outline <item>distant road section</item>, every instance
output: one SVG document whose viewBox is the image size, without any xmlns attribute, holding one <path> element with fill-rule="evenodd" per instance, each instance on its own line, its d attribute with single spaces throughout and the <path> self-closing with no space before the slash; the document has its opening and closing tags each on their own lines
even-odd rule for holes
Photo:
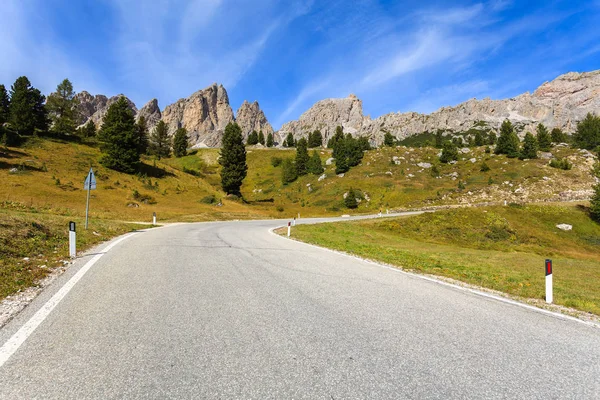
<svg viewBox="0 0 600 400">
<path fill-rule="evenodd" d="M 477 398 L 551 399 L 556 398 L 585 399 L 600 398 L 600 329 L 505 303 L 273 235 L 268 229 L 285 224 L 281 221 L 180 224 L 137 233 L 113 246 L 90 268 L 0 368 L 0 398 L 5 399 L 193 399 L 197 398 L 284 399 L 432 399 Z M 0 346 L 7 342 L 94 254 L 80 260 L 0 332 Z"/>
</svg>

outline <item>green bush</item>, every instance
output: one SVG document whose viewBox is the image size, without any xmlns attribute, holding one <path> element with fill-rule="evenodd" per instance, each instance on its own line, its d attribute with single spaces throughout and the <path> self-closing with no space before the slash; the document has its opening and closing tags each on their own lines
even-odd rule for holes
<svg viewBox="0 0 600 400">
<path fill-rule="evenodd" d="M 480 171 L 483 172 L 487 172 L 491 170 L 491 169 L 485 161 L 484 161 L 481 166 Z"/>
<path fill-rule="evenodd" d="M 208 195 L 202 198 L 199 202 L 203 204 L 207 204 L 210 205 L 215 204 L 217 203 L 217 199 L 215 195 L 213 194 L 209 195 Z"/>
<path fill-rule="evenodd" d="M 550 167 L 565 170 L 571 170 L 572 168 L 572 164 L 566 159 L 554 159 L 549 162 Z"/>
<path fill-rule="evenodd" d="M 273 167 L 277 167 L 281 165 L 283 160 L 279 157 L 272 157 L 271 160 L 271 164 Z"/>
</svg>

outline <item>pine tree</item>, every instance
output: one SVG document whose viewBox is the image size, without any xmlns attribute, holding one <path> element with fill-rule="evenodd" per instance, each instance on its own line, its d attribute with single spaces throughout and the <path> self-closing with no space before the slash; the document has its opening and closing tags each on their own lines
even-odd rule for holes
<svg viewBox="0 0 600 400">
<path fill-rule="evenodd" d="M 443 131 L 442 129 L 438 129 L 436 133 L 435 140 L 435 147 L 438 148 L 442 148 L 444 140 L 443 139 Z"/>
<path fill-rule="evenodd" d="M 109 108 L 103 120 L 103 124 L 99 134 L 99 138 L 103 155 L 100 162 L 108 168 L 127 173 L 134 173 L 139 164 L 138 143 L 138 137 L 135 125 L 134 117 L 124 97 L 120 97 L 117 102 L 113 103 Z"/>
<path fill-rule="evenodd" d="M 321 147 L 323 144 L 323 138 L 322 134 L 320 130 L 316 130 L 310 134 L 309 135 L 309 139 L 308 144 L 309 148 Z"/>
<path fill-rule="evenodd" d="M 221 184 L 222 188 L 225 193 L 234 195 L 241 196 L 241 188 L 243 181 L 247 174 L 246 151 L 243 141 L 241 129 L 237 123 L 229 123 L 225 130 L 222 147 L 220 152 L 219 163 L 222 167 L 221 174 Z"/>
<path fill-rule="evenodd" d="M 359 165 L 364 155 L 364 151 L 360 147 L 358 141 L 348 133 L 345 139 L 345 144 L 346 154 L 348 158 L 348 166 L 353 167 Z"/>
<path fill-rule="evenodd" d="M 551 138 L 546 127 L 540 123 L 536 129 L 537 133 L 536 137 L 538 146 L 540 151 L 547 152 L 551 150 L 552 144 Z"/>
<path fill-rule="evenodd" d="M 538 142 L 536 138 L 529 132 L 527 132 L 524 139 L 523 147 L 520 153 L 519 157 L 521 160 L 526 159 L 536 159 L 537 157 L 538 146 Z"/>
<path fill-rule="evenodd" d="M 295 145 L 296 143 L 292 133 L 290 131 L 284 141 L 283 146 L 287 148 L 291 148 L 296 146 Z"/>
<path fill-rule="evenodd" d="M 490 145 L 495 145 L 497 141 L 497 137 L 496 133 L 492 131 L 492 132 L 489 133 L 488 138 L 487 144 Z"/>
<path fill-rule="evenodd" d="M 551 136 L 552 142 L 557 143 L 563 143 L 567 141 L 567 138 L 560 128 L 556 127 L 551 131 Z"/>
<path fill-rule="evenodd" d="M 585 119 L 577 124 L 577 129 L 573 137 L 575 143 L 578 147 L 590 150 L 593 150 L 600 146 L 600 117 L 594 115 L 590 113 L 588 113 Z"/>
<path fill-rule="evenodd" d="M 9 98 L 8 93 L 4 85 L 0 85 L 0 126 L 1 126 L 9 120 L 10 101 Z"/>
<path fill-rule="evenodd" d="M 84 126 L 84 136 L 87 138 L 91 138 L 96 136 L 97 132 L 96 126 L 92 119 Z"/>
<path fill-rule="evenodd" d="M 364 136 L 360 136 L 357 141 L 359 146 L 360 150 L 364 152 L 364 151 L 371 150 L 371 145 L 368 138 Z"/>
<path fill-rule="evenodd" d="M 145 118 L 142 114 L 138 120 L 136 124 L 136 128 L 137 132 L 139 145 L 138 148 L 138 152 L 140 155 L 148 153 L 149 143 L 148 130 L 147 123 Z"/>
<path fill-rule="evenodd" d="M 336 174 L 344 173 L 348 171 L 350 167 L 348 161 L 348 155 L 346 145 L 346 139 L 336 140 L 335 146 L 333 150 L 333 156 L 335 159 L 336 170 Z"/>
<path fill-rule="evenodd" d="M 247 140 L 247 144 L 250 145 L 254 145 L 258 144 L 258 134 L 256 131 L 252 131 L 248 136 Z"/>
<path fill-rule="evenodd" d="M 328 149 L 329 148 L 334 149 L 337 142 L 337 141 L 342 140 L 344 139 L 343 128 L 340 126 L 336 126 L 336 131 L 333 137 L 330 138 L 327 144 Z"/>
<path fill-rule="evenodd" d="M 443 143 L 442 152 L 442 153 L 439 159 L 441 163 L 449 163 L 449 162 L 458 160 L 458 150 L 456 146 L 453 141 L 447 140 Z"/>
<path fill-rule="evenodd" d="M 505 120 L 502 124 L 500 133 L 500 137 L 498 139 L 495 151 L 496 154 L 506 154 L 510 158 L 514 158 L 519 156 L 519 152 L 520 142 L 518 137 L 514 131 L 512 124 L 509 120 Z"/>
<path fill-rule="evenodd" d="M 260 130 L 258 134 L 258 143 L 264 146 L 265 144 L 265 138 L 264 134 L 262 130 Z"/>
<path fill-rule="evenodd" d="M 314 175 L 318 175 L 323 174 L 324 170 L 321 159 L 317 151 L 315 150 L 314 149 L 311 158 L 309 159 L 307 167 L 308 167 L 308 172 Z"/>
<path fill-rule="evenodd" d="M 167 158 L 170 156 L 170 142 L 168 136 L 168 130 L 165 122 L 161 120 L 156 126 L 150 136 L 149 145 L 149 154 L 158 157 L 159 160 L 164 157 Z"/>
<path fill-rule="evenodd" d="M 394 136 L 389 132 L 385 132 L 384 139 L 384 145 L 388 147 L 390 147 L 394 146 L 395 140 Z"/>
<path fill-rule="evenodd" d="M 68 79 L 64 79 L 57 87 L 55 92 L 49 95 L 47 100 L 46 107 L 49 113 L 52 124 L 52 131 L 59 134 L 71 135 L 75 133 L 77 122 L 79 120 L 78 109 L 78 102 L 76 98 L 72 83 Z"/>
<path fill-rule="evenodd" d="M 272 132 L 267 135 L 266 145 L 269 149 L 270 148 L 274 146 L 274 140 Z"/>
<path fill-rule="evenodd" d="M 358 207 L 358 203 L 356 199 L 356 195 L 355 191 L 351 188 L 350 188 L 346 195 L 346 198 L 344 199 L 344 203 L 347 208 L 351 209 L 355 209 Z"/>
<path fill-rule="evenodd" d="M 475 135 L 474 141 L 474 145 L 477 146 L 483 146 L 485 143 L 482 133 L 479 131 L 477 131 Z"/>
<path fill-rule="evenodd" d="M 188 139 L 187 131 L 184 127 L 177 129 L 177 130 L 173 138 L 173 152 L 176 158 L 182 157 L 187 155 Z"/>
<path fill-rule="evenodd" d="M 47 117 L 47 113 L 44 104 L 45 98 L 38 89 L 33 88 L 27 77 L 23 76 L 17 79 L 11 88 L 10 94 L 9 121 L 11 125 L 19 134 L 26 135 L 31 135 L 35 133 L 36 129 L 45 132 L 48 124 Z"/>
<path fill-rule="evenodd" d="M 282 165 L 282 182 L 285 186 L 289 183 L 294 182 L 297 178 L 298 177 L 297 170 L 294 164 L 291 159 L 287 158 L 283 160 Z"/>
<path fill-rule="evenodd" d="M 590 215 L 593 220 L 600 223 L 600 181 L 593 187 L 594 193 L 590 202 Z M 600 162 L 597 162 L 592 172 L 594 176 L 598 179 L 600 179 Z"/>
<path fill-rule="evenodd" d="M 308 174 L 308 167 L 309 157 L 307 147 L 308 146 L 306 138 L 302 138 L 297 142 L 295 163 L 297 174 L 298 176 L 302 176 Z"/>
</svg>

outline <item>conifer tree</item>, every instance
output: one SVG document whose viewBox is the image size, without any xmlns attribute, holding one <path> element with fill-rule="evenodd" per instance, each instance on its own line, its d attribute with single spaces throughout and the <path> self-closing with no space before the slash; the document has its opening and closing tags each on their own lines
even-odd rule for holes
<svg viewBox="0 0 600 400">
<path fill-rule="evenodd" d="M 140 155 L 148 153 L 149 143 L 148 130 L 147 123 L 145 118 L 142 114 L 136 123 L 136 127 L 138 138 L 139 143 L 138 152 Z"/>
<path fill-rule="evenodd" d="M 322 134 L 320 130 L 316 130 L 310 134 L 309 135 L 309 139 L 308 144 L 309 148 L 321 147 L 323 144 L 323 138 Z"/>
<path fill-rule="evenodd" d="M 247 144 L 250 145 L 254 145 L 258 144 L 258 134 L 256 131 L 252 131 L 248 136 L 247 140 Z"/>
<path fill-rule="evenodd" d="M 477 146 L 483 146 L 485 143 L 482 133 L 479 131 L 477 131 L 475 135 L 474 141 L 474 145 Z"/>
<path fill-rule="evenodd" d="M 590 113 L 588 113 L 585 119 L 581 121 L 577 125 L 577 129 L 573 137 L 575 144 L 579 147 L 584 149 L 593 150 L 600 146 L 600 117 L 594 115 Z"/>
<path fill-rule="evenodd" d="M 173 152 L 176 158 L 182 157 L 187 155 L 188 139 L 187 131 L 184 127 L 177 129 L 177 130 L 173 138 Z"/>
<path fill-rule="evenodd" d="M 295 147 L 296 143 L 292 133 L 290 131 L 284 141 L 283 146 L 289 148 Z"/>
<path fill-rule="evenodd" d="M 360 136 L 357 141 L 359 146 L 360 150 L 364 152 L 364 151 L 371 150 L 371 145 L 368 138 L 365 136 Z"/>
<path fill-rule="evenodd" d="M 518 137 L 514 131 L 512 124 L 509 120 L 505 120 L 502 124 L 499 138 L 498 138 L 496 147 L 495 152 L 497 154 L 506 154 L 510 158 L 514 158 L 519 156 L 519 152 L 520 142 Z"/>
<path fill-rule="evenodd" d="M 438 148 L 442 148 L 444 140 L 443 139 L 443 131 L 442 129 L 438 129 L 436 133 L 435 140 L 435 147 Z"/>
<path fill-rule="evenodd" d="M 149 154 L 155 156 L 159 159 L 163 158 L 168 158 L 170 155 L 170 141 L 168 137 L 168 131 L 165 122 L 161 120 L 157 125 L 150 136 L 149 145 Z"/>
<path fill-rule="evenodd" d="M 521 160 L 526 159 L 536 159 L 537 157 L 538 146 L 538 142 L 536 138 L 529 132 L 527 132 L 524 139 L 523 147 L 520 153 L 519 157 Z"/>
<path fill-rule="evenodd" d="M 355 139 L 349 132 L 344 140 L 345 144 L 346 155 L 348 159 L 348 166 L 353 167 L 359 165 L 364 155 L 364 151 L 361 148 L 357 139 Z"/>
<path fill-rule="evenodd" d="M 308 162 L 308 172 L 314 175 L 318 175 L 323 174 L 324 170 L 321 159 L 317 151 L 313 150 L 312 154 Z"/>
<path fill-rule="evenodd" d="M 241 129 L 237 123 L 229 123 L 225 130 L 222 147 L 220 152 L 219 163 L 222 167 L 221 172 L 221 185 L 224 192 L 231 195 L 241 196 L 241 188 L 243 181 L 247 174 L 246 151 L 243 141 L 242 133 Z"/>
<path fill-rule="evenodd" d="M 96 137 L 97 131 L 95 123 L 94 124 L 93 120 L 90 120 L 84 127 L 84 134 L 86 138 Z"/>
<path fill-rule="evenodd" d="M 328 148 L 334 149 L 337 142 L 337 141 L 345 139 L 344 138 L 343 129 L 341 126 L 337 126 L 336 129 L 334 136 L 331 137 L 328 142 L 327 145 Z"/>
<path fill-rule="evenodd" d="M 551 150 L 552 144 L 551 138 L 546 127 L 540 123 L 536 129 L 537 133 L 536 137 L 538 146 L 540 151 L 547 152 Z"/>
<path fill-rule="evenodd" d="M 265 144 L 265 138 L 264 134 L 262 130 L 260 130 L 258 134 L 258 143 L 264 146 Z"/>
<path fill-rule="evenodd" d="M 600 223 L 600 181 L 593 187 L 594 193 L 590 201 L 590 215 L 593 220 Z M 597 161 L 592 171 L 593 176 L 599 180 L 600 180 L 600 161 Z M 597 155 L 600 156 L 600 154 Z"/>
<path fill-rule="evenodd" d="M 497 141 L 497 137 L 496 133 L 492 131 L 492 132 L 489 133 L 488 138 L 487 144 L 490 145 L 495 145 Z"/>
<path fill-rule="evenodd" d="M 443 143 L 442 152 L 442 153 L 439 159 L 441 163 L 449 163 L 449 162 L 458 160 L 458 150 L 454 142 L 450 141 L 451 140 L 447 140 Z"/>
<path fill-rule="evenodd" d="M 268 133 L 266 142 L 266 146 L 269 148 L 273 147 L 274 145 L 274 140 L 273 135 L 272 133 Z"/>
<path fill-rule="evenodd" d="M 551 131 L 551 136 L 552 142 L 557 143 L 563 143 L 567 141 L 567 138 L 560 128 L 556 127 Z"/>
<path fill-rule="evenodd" d="M 4 85 L 0 85 L 0 126 L 5 123 L 8 122 L 9 118 L 10 101 L 9 98 L 8 93 Z"/>
<path fill-rule="evenodd" d="M 302 176 L 308 174 L 308 167 L 309 157 L 307 147 L 307 141 L 304 137 L 298 140 L 296 150 L 296 156 L 295 163 L 297 174 L 298 176 Z"/>
<path fill-rule="evenodd" d="M 294 164 L 291 159 L 287 158 L 283 160 L 282 165 L 282 183 L 285 185 L 292 182 L 296 180 L 298 176 L 297 170 Z"/>
<path fill-rule="evenodd" d="M 347 208 L 351 209 L 355 209 L 358 207 L 358 203 L 356 199 L 356 195 L 355 191 L 351 188 L 350 188 L 346 195 L 346 198 L 344 199 L 344 203 Z"/>
<path fill-rule="evenodd" d="M 108 168 L 127 173 L 134 173 L 139 164 L 138 144 L 138 138 L 133 115 L 124 97 L 120 97 L 117 102 L 113 103 L 109 108 L 103 120 L 103 124 L 99 134 L 99 138 L 103 155 L 100 162 Z"/>
<path fill-rule="evenodd" d="M 390 147 L 394 146 L 395 140 L 394 136 L 389 132 L 385 132 L 384 139 L 384 145 L 388 147 Z"/>
<path fill-rule="evenodd" d="M 19 134 L 26 135 L 31 135 L 35 133 L 36 129 L 43 132 L 47 131 L 48 123 L 46 110 L 44 104 L 45 98 L 38 89 L 33 88 L 27 77 L 21 75 L 11 87 L 10 95 L 9 120 L 11 125 Z"/>
<path fill-rule="evenodd" d="M 47 101 L 46 105 L 52 124 L 51 130 L 58 134 L 64 134 L 71 135 L 75 133 L 77 122 L 79 119 L 78 107 L 78 102 L 76 98 L 72 83 L 68 79 L 64 79 L 57 87 L 55 92 L 49 95 Z"/>
<path fill-rule="evenodd" d="M 336 170 L 336 174 L 344 173 L 349 170 L 348 157 L 346 146 L 346 139 L 336 140 L 335 146 L 333 150 L 333 156 L 335 159 Z"/>
</svg>

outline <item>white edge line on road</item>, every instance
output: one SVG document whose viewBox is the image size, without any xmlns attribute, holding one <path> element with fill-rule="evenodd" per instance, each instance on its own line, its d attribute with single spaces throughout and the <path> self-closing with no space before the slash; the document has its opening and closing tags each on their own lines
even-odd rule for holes
<svg viewBox="0 0 600 400">
<path fill-rule="evenodd" d="M 524 303 L 500 296 L 446 282 L 442 280 L 416 273 L 406 271 L 399 268 L 344 252 L 292 239 L 279 235 L 274 232 L 277 229 L 283 228 L 286 226 L 281 226 L 269 229 L 269 233 L 285 240 L 290 240 L 296 243 L 302 244 L 348 257 L 380 267 L 394 272 L 399 273 L 438 284 L 462 291 L 516 306 L 530 310 L 535 312 L 544 314 L 562 319 L 576 322 L 596 328 L 600 328 L 600 324 L 590 321 L 583 320 L 575 317 L 556 312 L 533 306 Z"/>
<path fill-rule="evenodd" d="M 95 263 L 106 253 L 119 243 L 135 234 L 136 233 L 130 233 L 116 240 L 108 245 L 101 253 L 97 254 L 90 260 L 74 275 L 62 286 L 60 290 L 56 293 L 0 348 L 0 368 L 10 358 L 62 300 Z"/>
</svg>

